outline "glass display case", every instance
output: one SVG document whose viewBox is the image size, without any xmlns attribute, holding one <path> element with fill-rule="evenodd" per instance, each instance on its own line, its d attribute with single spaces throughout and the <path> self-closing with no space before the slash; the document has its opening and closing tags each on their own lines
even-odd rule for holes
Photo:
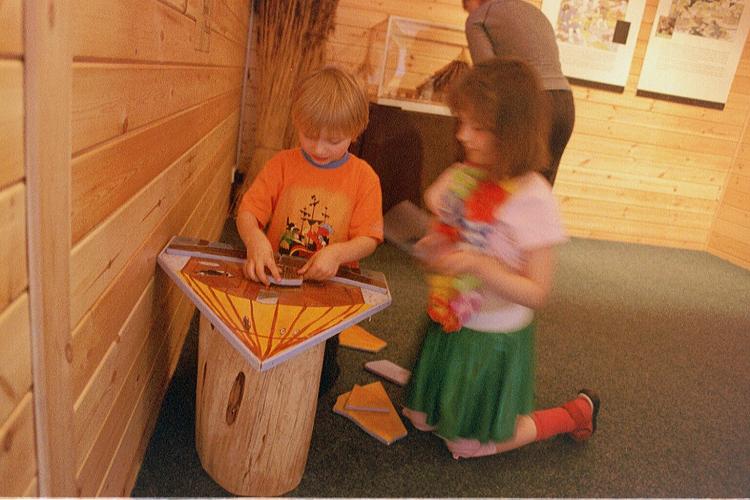
<svg viewBox="0 0 750 500">
<path fill-rule="evenodd" d="M 450 114 L 448 107 L 444 104 L 447 89 L 450 83 L 470 67 L 470 58 L 463 26 L 443 25 L 420 20 L 390 16 L 388 22 L 383 57 L 381 62 L 380 81 L 378 87 L 377 100 L 378 104 L 393 105 L 406 109 L 446 115 Z"/>
</svg>

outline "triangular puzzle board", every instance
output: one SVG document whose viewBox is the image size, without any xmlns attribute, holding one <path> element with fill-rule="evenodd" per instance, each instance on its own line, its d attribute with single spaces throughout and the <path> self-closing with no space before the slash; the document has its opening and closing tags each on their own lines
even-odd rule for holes
<svg viewBox="0 0 750 500">
<path fill-rule="evenodd" d="M 318 282 L 305 282 L 299 287 L 272 286 L 268 289 L 263 284 L 244 279 L 241 261 L 228 249 L 226 257 L 203 252 L 197 257 L 185 252 L 169 253 L 169 244 L 158 257 L 159 264 L 230 343 L 236 349 L 258 370 L 264 371 L 382 310 L 390 304 L 391 296 L 387 288 L 358 287 L 352 284 L 332 281 Z M 385 284 L 382 274 L 369 272 L 368 276 L 376 275 Z M 220 249 L 221 245 L 212 244 L 212 249 Z M 181 245 L 187 240 L 180 238 Z"/>
</svg>

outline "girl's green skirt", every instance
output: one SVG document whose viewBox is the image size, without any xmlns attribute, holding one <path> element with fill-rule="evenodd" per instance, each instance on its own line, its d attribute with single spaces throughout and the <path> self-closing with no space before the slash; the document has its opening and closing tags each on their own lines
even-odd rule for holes
<svg viewBox="0 0 750 500">
<path fill-rule="evenodd" d="M 487 442 L 501 442 L 513 437 L 517 415 L 530 414 L 534 407 L 534 322 L 519 331 L 508 333 L 486 333 L 464 328 L 454 333 L 445 333 L 437 323 L 430 323 L 408 387 L 407 407 L 427 414 L 427 424 L 437 427 L 435 432 L 445 439 L 467 438 Z"/>
</svg>

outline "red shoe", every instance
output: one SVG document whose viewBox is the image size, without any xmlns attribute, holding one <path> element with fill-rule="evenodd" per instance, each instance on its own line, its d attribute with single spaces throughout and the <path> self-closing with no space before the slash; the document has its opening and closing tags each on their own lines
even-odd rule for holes
<svg viewBox="0 0 750 500">
<path fill-rule="evenodd" d="M 597 425 L 597 418 L 600 407 L 600 399 L 597 393 L 589 389 L 584 388 L 579 391 L 577 398 L 564 404 L 563 407 L 570 415 L 576 423 L 576 429 L 568 433 L 575 441 L 586 441 L 596 431 Z"/>
</svg>

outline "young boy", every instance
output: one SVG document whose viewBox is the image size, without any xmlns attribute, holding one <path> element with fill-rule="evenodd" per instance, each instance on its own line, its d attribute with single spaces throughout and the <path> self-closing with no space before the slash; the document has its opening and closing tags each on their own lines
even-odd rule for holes
<svg viewBox="0 0 750 500">
<path fill-rule="evenodd" d="M 267 162 L 241 200 L 237 215 L 238 231 L 247 248 L 247 259 L 244 269 L 248 278 L 269 285 L 269 274 L 277 281 L 280 277 L 274 253 L 308 257 L 308 261 L 299 271 L 304 279 L 324 280 L 334 276 L 341 265 L 355 262 L 371 254 L 383 239 L 383 225 L 380 182 L 377 175 L 367 163 L 347 151 L 351 143 L 363 132 L 368 122 L 368 104 L 362 89 L 351 75 L 331 66 L 311 73 L 300 82 L 293 97 L 291 117 L 299 139 L 300 147 L 279 152 Z M 336 360 L 338 336 L 327 340 L 319 395 L 325 394 L 340 372 Z"/>
</svg>

